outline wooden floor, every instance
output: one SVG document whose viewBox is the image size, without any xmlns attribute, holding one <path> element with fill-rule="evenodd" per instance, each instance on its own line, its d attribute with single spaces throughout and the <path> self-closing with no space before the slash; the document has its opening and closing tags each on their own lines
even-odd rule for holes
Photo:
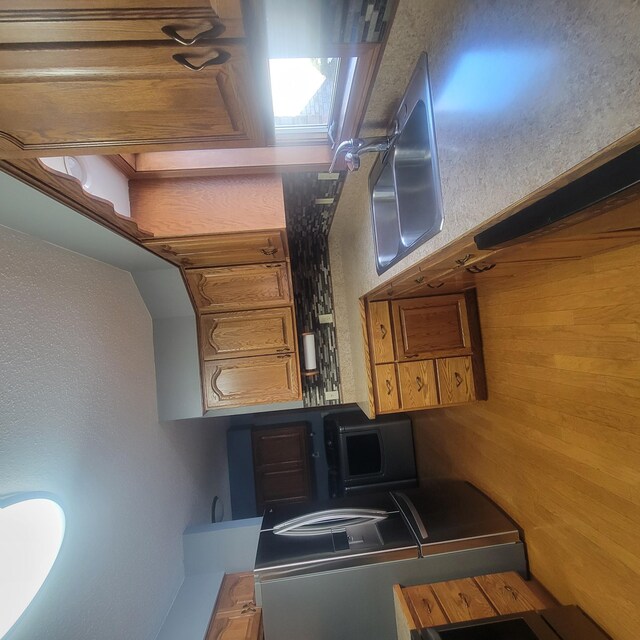
<svg viewBox="0 0 640 640">
<path fill-rule="evenodd" d="M 467 406 L 412 414 L 420 477 L 453 476 L 470 480 L 489 495 L 524 528 L 532 573 L 563 603 L 577 603 L 616 640 L 637 640 L 640 632 L 640 245 L 593 257 L 535 269 L 525 268 L 510 280 L 491 279 L 479 284 L 478 294 L 490 400 Z"/>
</svg>

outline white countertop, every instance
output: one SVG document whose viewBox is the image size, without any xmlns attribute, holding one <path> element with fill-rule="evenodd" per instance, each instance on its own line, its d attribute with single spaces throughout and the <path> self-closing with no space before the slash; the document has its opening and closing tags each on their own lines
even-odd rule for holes
<svg viewBox="0 0 640 640">
<path fill-rule="evenodd" d="M 444 230 L 379 277 L 376 272 L 369 206 L 368 175 L 376 155 L 364 156 L 361 169 L 347 177 L 330 234 L 330 250 L 343 402 L 362 402 L 367 397 L 358 298 L 472 229 L 577 164 L 640 126 L 640 5 L 630 0 L 607 2 L 600 0 L 552 0 L 516 4 L 508 0 L 401 0 L 360 135 L 378 134 L 394 114 L 421 50 L 428 52 L 445 217 Z"/>
</svg>

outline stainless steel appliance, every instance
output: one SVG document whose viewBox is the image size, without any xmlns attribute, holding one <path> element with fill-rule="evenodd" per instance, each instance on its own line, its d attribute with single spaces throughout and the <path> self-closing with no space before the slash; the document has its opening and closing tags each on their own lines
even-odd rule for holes
<svg viewBox="0 0 640 640">
<path fill-rule="evenodd" d="M 396 637 L 391 587 L 396 581 L 408 585 L 452 579 L 500 571 L 514 570 L 524 574 L 526 570 L 524 547 L 516 525 L 479 491 L 467 483 L 449 480 L 432 482 L 416 489 L 352 496 L 310 505 L 286 505 L 268 510 L 263 519 L 255 565 L 256 596 L 262 608 L 266 640 L 279 640 L 299 637 L 308 640 L 377 640 L 387 640 Z"/>
<path fill-rule="evenodd" d="M 329 493 L 331 497 L 376 491 L 382 491 L 417 486 L 417 482 L 411 421 L 406 414 L 379 417 L 370 421 L 361 410 L 327 415 L 324 421 L 324 437 L 329 477 Z"/>
</svg>

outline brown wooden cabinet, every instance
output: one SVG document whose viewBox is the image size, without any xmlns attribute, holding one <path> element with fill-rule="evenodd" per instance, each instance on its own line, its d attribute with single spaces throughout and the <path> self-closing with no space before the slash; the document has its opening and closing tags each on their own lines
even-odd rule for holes
<svg viewBox="0 0 640 640">
<path fill-rule="evenodd" d="M 212 267 L 280 262 L 288 258 L 284 230 L 274 230 L 176 237 L 172 238 L 155 238 L 144 241 L 145 246 L 165 258 L 185 268 Z"/>
<path fill-rule="evenodd" d="M 388 302 L 374 302 L 369 305 L 369 311 L 368 322 L 373 361 L 376 364 L 394 362 L 394 351 L 392 327 L 389 306 Z"/>
<path fill-rule="evenodd" d="M 255 605 L 254 581 L 252 573 L 238 573 L 236 574 L 226 574 L 221 585 L 217 600 L 206 635 L 205 640 L 261 640 L 263 636 L 261 620 L 261 609 Z"/>
<path fill-rule="evenodd" d="M 202 313 L 221 311 L 261 309 L 290 304 L 292 300 L 287 266 L 285 262 L 272 264 L 249 265 L 204 269 L 190 269 L 186 271 L 187 283 L 199 309 Z"/>
<path fill-rule="evenodd" d="M 474 383 L 472 362 L 470 357 L 458 357 L 456 358 L 448 358 L 436 360 L 436 365 L 439 391 L 441 404 L 454 404 L 467 402 L 475 400 L 476 396 Z"/>
<path fill-rule="evenodd" d="M 299 369 L 296 354 L 281 354 L 277 355 L 257 356 L 204 362 L 203 371 L 203 380 L 205 395 L 205 410 L 221 408 L 294 401 L 300 398 L 300 391 Z"/>
<path fill-rule="evenodd" d="M 310 461 L 308 424 L 304 423 L 265 429 L 254 429 L 252 433 L 252 442 L 257 511 L 262 512 L 266 506 L 279 503 L 304 502 L 312 499 L 312 487 Z"/>
<path fill-rule="evenodd" d="M 374 372 L 377 403 L 379 412 L 391 412 L 399 410 L 400 404 L 398 389 L 398 382 L 394 364 L 383 364 L 375 366 Z"/>
<path fill-rule="evenodd" d="M 471 351 L 466 304 L 464 294 L 437 296 L 392 301 L 393 332 L 398 360 L 433 358 L 442 354 L 451 355 L 468 355 Z"/>
<path fill-rule="evenodd" d="M 402 410 L 415 410 L 462 403 L 486 398 L 481 340 L 475 292 L 471 290 L 463 293 L 388 301 L 384 300 L 369 302 L 366 306 L 366 321 L 372 385 L 370 392 L 370 403 L 375 409 L 374 413 L 390 413 Z"/>
<path fill-rule="evenodd" d="M 234 312 L 218 314 L 205 314 L 200 317 L 200 329 L 202 356 L 203 360 L 264 355 L 275 353 L 296 352 L 294 321 L 292 309 L 288 307 L 272 309 Z"/>
<path fill-rule="evenodd" d="M 247 46 L 239 0 L 223 0 L 213 3 L 222 14 L 217 16 L 209 1 L 168 3 L 159 1 L 139 3 L 128 0 L 116 3 L 72 2 L 53 8 L 42 2 L 20 3 L 19 8 L 5 0 L 0 5 L 0 43 L 12 46 L 0 48 L 0 157 L 21 154 L 71 153 L 107 147 L 116 152 L 171 148 L 187 148 L 263 146 L 265 139 L 261 102 Z M 217 37 L 212 28 L 224 23 L 225 31 Z M 186 46 L 178 40 L 190 42 L 196 36 L 197 41 Z"/>
<path fill-rule="evenodd" d="M 402 408 L 406 410 L 424 408 L 438 405 L 439 399 L 434 362 L 433 360 L 423 360 L 425 361 L 405 362 L 397 364 L 400 395 Z"/>
</svg>

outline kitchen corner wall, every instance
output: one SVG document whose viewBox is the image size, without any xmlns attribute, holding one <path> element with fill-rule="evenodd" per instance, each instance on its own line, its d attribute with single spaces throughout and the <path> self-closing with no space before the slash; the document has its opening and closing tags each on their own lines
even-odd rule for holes
<svg viewBox="0 0 640 640">
<path fill-rule="evenodd" d="M 154 639 L 183 579 L 182 533 L 188 524 L 209 522 L 212 494 L 224 494 L 225 472 L 215 469 L 216 460 L 226 457 L 225 429 L 213 429 L 201 420 L 158 423 L 151 318 L 129 273 L 0 226 L 0 496 L 20 492 L 47 491 L 59 496 L 67 517 L 66 536 L 54 568 L 38 595 L 6 639 L 23 640 L 41 637 L 70 640 Z"/>
<path fill-rule="evenodd" d="M 295 301 L 296 319 L 299 342 L 299 351 L 303 364 L 302 333 L 313 332 L 316 340 L 316 354 L 319 374 L 312 377 L 302 377 L 304 407 L 314 407 L 340 404 L 340 370 L 337 350 L 331 273 L 329 265 L 328 236 L 335 208 L 344 180 L 336 174 L 302 173 L 285 175 L 283 181 L 285 208 Z M 331 399 L 327 397 L 327 392 L 337 392 L 337 396 Z M 320 322 L 323 315 L 331 317 L 329 322 Z"/>
</svg>

